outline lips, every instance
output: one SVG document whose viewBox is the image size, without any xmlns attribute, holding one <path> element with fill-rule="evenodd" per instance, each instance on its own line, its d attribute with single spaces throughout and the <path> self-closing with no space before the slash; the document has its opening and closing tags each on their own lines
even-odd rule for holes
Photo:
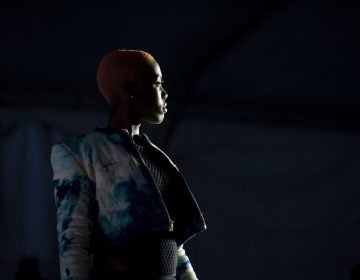
<svg viewBox="0 0 360 280">
<path fill-rule="evenodd" d="M 167 111 L 167 103 L 164 103 L 162 107 L 163 112 L 166 113 Z"/>
</svg>

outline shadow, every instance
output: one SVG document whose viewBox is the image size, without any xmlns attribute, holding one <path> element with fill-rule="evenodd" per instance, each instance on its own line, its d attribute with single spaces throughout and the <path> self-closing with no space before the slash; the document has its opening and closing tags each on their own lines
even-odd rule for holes
<svg viewBox="0 0 360 280">
<path fill-rule="evenodd" d="M 15 280 L 26 280 L 24 279 L 31 280 L 43 280 L 45 279 L 41 278 L 38 266 L 38 262 L 36 257 L 26 257 L 21 259 L 18 263 L 18 267 L 17 271 L 15 275 Z"/>
</svg>

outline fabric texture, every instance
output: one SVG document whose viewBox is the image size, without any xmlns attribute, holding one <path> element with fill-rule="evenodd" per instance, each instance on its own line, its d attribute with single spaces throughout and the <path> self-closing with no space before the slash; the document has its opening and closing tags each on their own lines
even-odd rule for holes
<svg viewBox="0 0 360 280">
<path fill-rule="evenodd" d="M 164 275 L 168 274 L 167 278 L 171 279 L 171 275 L 174 275 L 173 279 L 175 279 L 176 273 L 176 264 L 177 256 L 176 258 L 177 245 L 176 241 L 171 235 L 168 237 L 161 237 L 153 242 L 156 246 L 145 246 L 144 250 L 154 250 L 150 253 L 153 257 L 152 262 L 155 267 L 158 266 L 158 271 L 159 275 Z M 166 193 L 171 191 L 171 181 L 170 176 L 166 169 L 153 157 L 150 150 L 144 146 L 143 138 L 139 137 L 134 137 L 136 147 L 142 159 L 149 170 L 153 178 L 155 183 L 161 194 L 164 199 L 165 204 L 168 206 L 175 203 L 177 202 L 167 199 Z M 169 213 L 171 217 L 173 213 Z"/>
<path fill-rule="evenodd" d="M 145 143 L 157 157 L 159 161 L 165 163 L 173 178 L 173 194 L 178 201 L 177 206 L 168 209 L 155 185 L 150 172 L 143 162 L 131 141 L 129 136 L 125 131 L 107 132 L 98 130 L 55 145 L 52 149 L 51 160 L 54 173 L 54 178 L 53 182 L 58 222 L 57 226 L 61 275 L 61 279 L 91 279 L 97 253 L 105 248 L 111 248 L 122 245 L 132 238 L 144 236 L 156 232 L 172 232 L 177 244 L 182 244 L 206 228 L 203 216 L 186 182 L 178 169 L 167 156 L 144 135 Z M 179 262 L 179 254 L 183 253 L 182 245 L 177 250 L 177 279 L 192 271 L 191 264 L 185 265 L 185 261 Z M 175 226 L 170 217 L 169 212 L 174 213 Z M 191 279 L 196 279 L 195 273 Z"/>
</svg>

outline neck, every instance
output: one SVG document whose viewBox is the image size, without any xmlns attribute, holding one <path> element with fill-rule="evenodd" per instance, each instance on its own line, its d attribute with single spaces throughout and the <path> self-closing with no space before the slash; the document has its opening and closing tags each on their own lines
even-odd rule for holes
<svg viewBox="0 0 360 280">
<path fill-rule="evenodd" d="M 134 135 L 139 135 L 140 131 L 141 122 L 139 121 L 131 121 L 126 110 L 117 110 L 113 108 L 114 109 L 111 109 L 107 126 L 108 128 L 116 130 L 121 129 L 125 129 L 131 137 L 131 140 Z"/>
</svg>

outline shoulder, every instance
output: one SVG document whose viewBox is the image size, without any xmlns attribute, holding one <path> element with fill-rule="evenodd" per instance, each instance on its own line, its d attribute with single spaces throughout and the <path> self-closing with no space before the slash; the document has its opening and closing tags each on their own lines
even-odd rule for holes
<svg viewBox="0 0 360 280">
<path fill-rule="evenodd" d="M 58 142 L 52 146 L 52 154 L 56 153 L 65 154 L 71 153 L 78 154 L 82 154 L 84 149 L 87 149 L 91 147 L 91 143 L 93 138 L 96 137 L 97 132 L 94 132 L 96 131 L 85 134 L 79 135 L 75 137 Z"/>
<path fill-rule="evenodd" d="M 51 151 L 51 160 L 64 157 L 71 156 L 75 157 L 79 161 L 85 161 L 90 160 L 100 145 L 101 146 L 108 145 L 110 139 L 107 139 L 107 135 L 97 131 L 93 131 L 88 133 L 77 136 L 57 143 L 52 146 Z"/>
<path fill-rule="evenodd" d="M 93 163 L 94 154 L 96 154 L 96 142 L 100 141 L 103 136 L 101 133 L 94 131 L 89 133 L 80 135 L 57 143 L 52 146 L 51 151 L 51 163 L 54 170 L 61 170 L 62 173 L 64 170 L 71 169 L 75 170 L 75 167 L 80 167 L 88 171 L 89 174 L 91 174 L 91 170 Z"/>
<path fill-rule="evenodd" d="M 116 154 L 124 153 L 126 147 L 126 143 L 129 142 L 127 136 L 123 133 L 108 133 L 96 130 L 89 133 L 83 134 L 64 141 L 59 142 L 52 146 L 51 154 L 51 158 L 54 159 L 64 157 L 71 156 L 75 158 L 81 162 L 85 162 L 91 164 L 106 157 L 112 158 Z"/>
</svg>

